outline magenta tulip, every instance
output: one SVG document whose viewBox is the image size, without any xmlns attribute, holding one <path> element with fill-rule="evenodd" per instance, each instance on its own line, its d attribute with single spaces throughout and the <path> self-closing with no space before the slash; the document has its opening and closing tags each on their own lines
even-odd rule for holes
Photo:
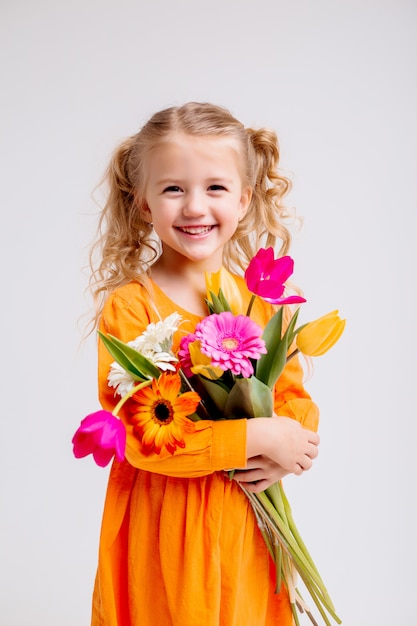
<svg viewBox="0 0 417 626">
<path fill-rule="evenodd" d="M 303 297 L 295 295 L 285 297 L 281 297 L 285 289 L 285 283 L 293 272 L 294 262 L 290 256 L 284 256 L 274 260 L 274 249 L 271 247 L 266 249 L 261 248 L 250 262 L 245 273 L 245 280 L 249 291 L 272 304 L 286 304 L 301 303 L 306 301 Z"/>
<path fill-rule="evenodd" d="M 105 467 L 115 455 L 116 460 L 120 462 L 125 458 L 126 436 L 126 431 L 124 425 L 118 418 L 108 411 L 104 410 L 100 410 L 89 415 L 83 419 L 72 440 L 74 457 L 79 458 L 92 454 L 96 463 L 101 467 Z"/>
</svg>

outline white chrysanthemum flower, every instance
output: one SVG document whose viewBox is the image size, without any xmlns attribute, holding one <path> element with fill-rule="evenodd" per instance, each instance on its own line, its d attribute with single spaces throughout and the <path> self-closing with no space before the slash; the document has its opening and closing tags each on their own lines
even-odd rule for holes
<svg viewBox="0 0 417 626">
<path fill-rule="evenodd" d="M 145 350 L 140 350 L 141 354 L 155 365 L 155 366 L 164 371 L 167 370 L 175 371 L 177 369 L 171 364 L 179 360 L 172 353 L 164 352 L 157 352 Z"/>
<path fill-rule="evenodd" d="M 173 333 L 177 330 L 182 317 L 175 312 L 162 321 L 155 323 L 150 323 L 142 334 L 127 344 L 145 357 L 162 371 L 176 371 L 174 364 L 178 360 L 171 351 Z M 116 362 L 112 362 L 108 377 L 108 383 L 110 387 L 114 387 L 117 393 L 122 397 L 132 389 L 137 382 L 127 371 Z"/>
<path fill-rule="evenodd" d="M 132 346 L 143 354 L 143 350 L 151 352 L 168 352 L 171 347 L 173 334 L 177 330 L 182 317 L 176 312 L 175 312 L 163 320 L 156 323 L 150 323 L 142 334 L 133 341 Z"/>
<path fill-rule="evenodd" d="M 134 378 L 121 366 L 115 361 L 111 364 L 109 373 L 107 379 L 109 387 L 114 387 L 116 392 L 122 397 L 126 395 L 134 386 L 136 382 Z"/>
</svg>

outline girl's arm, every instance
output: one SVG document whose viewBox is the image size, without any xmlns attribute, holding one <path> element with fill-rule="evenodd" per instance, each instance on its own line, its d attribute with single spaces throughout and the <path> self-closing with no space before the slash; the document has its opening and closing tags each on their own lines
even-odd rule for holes
<svg viewBox="0 0 417 626">
<path fill-rule="evenodd" d="M 248 461 L 245 469 L 235 471 L 233 478 L 240 483 L 249 491 L 257 493 L 263 491 L 273 484 L 291 473 L 298 475 L 311 468 L 313 461 L 318 455 L 319 436 L 314 432 L 303 428 L 299 422 L 287 417 L 276 415 L 272 418 L 260 418 L 248 420 L 247 427 L 247 449 Z"/>
<path fill-rule="evenodd" d="M 138 468 L 153 472 L 172 476 L 187 477 L 203 476 L 226 468 L 246 465 L 246 420 L 213 421 L 206 420 L 195 423 L 195 432 L 184 433 L 185 449 L 178 448 L 173 456 L 163 448 L 160 454 L 144 454 L 139 439 L 135 436 L 126 411 L 122 410 L 120 414 L 127 431 L 126 457 L 130 464 Z M 142 333 L 150 322 L 157 322 L 159 318 L 151 305 L 143 289 L 137 284 L 129 284 L 117 290 L 106 302 L 100 324 L 100 330 L 107 334 L 111 334 L 126 342 L 133 340 Z M 114 389 L 108 386 L 107 377 L 113 359 L 99 339 L 98 348 L 98 370 L 99 398 L 103 408 L 112 411 L 120 397 L 114 393 Z M 163 318 L 173 312 L 160 310 Z"/>
</svg>

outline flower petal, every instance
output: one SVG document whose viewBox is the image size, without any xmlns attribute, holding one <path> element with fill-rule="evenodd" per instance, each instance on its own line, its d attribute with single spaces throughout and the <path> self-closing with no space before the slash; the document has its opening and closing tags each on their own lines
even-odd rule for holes
<svg viewBox="0 0 417 626">
<path fill-rule="evenodd" d="M 101 466 L 107 465 L 111 459 L 116 453 L 116 459 L 120 461 L 124 460 L 126 441 L 126 433 L 125 428 L 121 421 L 113 414 L 105 410 L 101 410 L 87 416 L 83 419 L 72 440 L 74 457 L 79 458 L 92 454 L 97 464 Z"/>
<path fill-rule="evenodd" d="M 302 303 L 306 302 L 306 299 L 300 296 L 292 295 L 293 296 L 289 296 L 281 298 L 272 298 L 264 297 L 263 299 L 267 302 L 271 304 L 278 305 L 291 304 Z"/>
<path fill-rule="evenodd" d="M 177 446 L 181 447 L 185 446 L 183 434 L 190 428 L 195 429 L 193 422 L 187 419 L 187 415 L 194 413 L 200 401 L 200 396 L 195 392 L 186 392 L 181 394 L 181 380 L 178 374 L 172 374 L 165 372 L 157 379 L 153 379 L 151 386 L 139 390 L 133 397 L 134 403 L 131 407 L 131 419 L 134 429 L 134 433 L 142 443 L 143 449 L 146 454 L 154 453 L 159 454 L 164 447 L 169 453 L 174 453 Z M 183 427 L 186 422 L 187 428 Z"/>
<path fill-rule="evenodd" d="M 293 272 L 294 266 L 294 260 L 288 255 L 274 259 L 274 249 L 271 247 L 266 249 L 260 249 L 250 262 L 245 274 L 245 279 L 248 289 L 254 294 L 273 304 L 296 303 L 305 302 L 305 299 L 298 296 L 292 296 L 282 298 L 285 288 L 285 283 Z"/>
<path fill-rule="evenodd" d="M 346 320 L 341 320 L 336 309 L 312 322 L 305 325 L 298 333 L 296 339 L 296 345 L 300 352 L 308 356 L 321 356 L 326 352 L 337 342 L 344 330 L 345 326 Z"/>
<path fill-rule="evenodd" d="M 261 337 L 262 329 L 255 322 L 245 315 L 234 316 L 229 311 L 218 314 L 213 314 L 203 319 L 196 327 L 195 336 L 200 342 L 200 350 L 211 359 L 211 366 L 218 367 L 224 371 L 230 369 L 234 375 L 252 376 L 253 368 L 250 359 L 258 359 L 266 350 L 265 343 Z"/>
<path fill-rule="evenodd" d="M 227 271 L 223 266 L 217 273 L 205 274 L 207 294 L 207 300 L 211 301 L 210 291 L 214 293 L 218 297 L 220 290 L 221 290 L 233 314 L 237 315 L 241 312 L 243 304 L 242 303 L 242 297 L 241 292 L 232 274 Z"/>
<path fill-rule="evenodd" d="M 294 268 L 294 263 L 293 259 L 289 256 L 284 256 L 279 258 L 274 261 L 274 265 L 271 272 L 271 280 L 278 282 L 283 283 L 292 275 Z"/>
<path fill-rule="evenodd" d="M 110 462 L 114 455 L 114 451 L 110 449 L 108 449 L 96 448 L 93 453 L 93 457 L 95 461 L 100 467 L 104 467 L 108 465 L 109 461 Z"/>
</svg>

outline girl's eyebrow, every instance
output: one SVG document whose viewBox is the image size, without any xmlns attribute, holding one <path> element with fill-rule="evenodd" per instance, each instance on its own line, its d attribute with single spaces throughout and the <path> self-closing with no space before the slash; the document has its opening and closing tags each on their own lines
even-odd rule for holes
<svg viewBox="0 0 417 626">
<path fill-rule="evenodd" d="M 206 180 L 207 183 L 220 182 L 225 183 L 229 185 L 233 183 L 233 180 L 222 176 L 217 176 L 219 177 L 211 177 L 207 179 Z"/>
<path fill-rule="evenodd" d="M 166 177 L 162 179 L 157 179 L 155 182 L 155 184 L 159 185 L 161 184 L 165 184 L 169 183 L 178 182 L 180 179 L 173 177 Z"/>
</svg>

